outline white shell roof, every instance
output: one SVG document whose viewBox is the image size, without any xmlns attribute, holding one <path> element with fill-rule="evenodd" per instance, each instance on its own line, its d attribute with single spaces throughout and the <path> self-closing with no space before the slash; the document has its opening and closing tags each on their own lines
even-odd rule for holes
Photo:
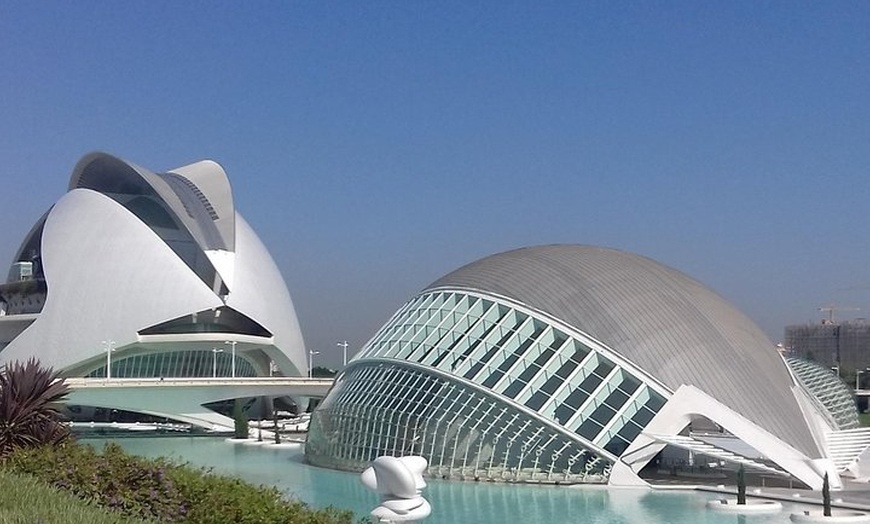
<svg viewBox="0 0 870 524">
<path fill-rule="evenodd" d="M 104 153 L 91 153 L 82 158 L 75 167 L 69 183 L 69 189 L 87 188 L 109 195 L 117 193 L 132 194 L 143 194 L 150 189 L 165 202 L 196 240 L 203 250 L 214 250 L 218 249 L 232 251 L 234 247 L 234 211 L 231 191 L 226 173 L 216 162 L 202 161 L 161 174 L 157 174 L 136 165 Z"/>
<path fill-rule="evenodd" d="M 282 276 L 261 240 L 234 208 L 228 178 L 218 163 L 203 161 L 159 175 L 105 153 L 92 153 L 82 158 L 72 174 L 69 192 L 63 196 L 29 233 L 24 243 L 40 240 L 41 260 L 48 289 L 44 307 L 33 323 L 4 349 L 0 361 L 23 359 L 34 355 L 56 368 L 69 368 L 104 356 L 101 340 L 113 340 L 119 348 L 138 342 L 138 331 L 179 317 L 227 305 L 256 322 L 272 334 L 270 346 L 262 348 L 288 375 L 301 374 L 306 368 L 305 347 L 293 304 Z M 161 200 L 171 211 L 179 227 L 171 233 L 175 249 L 124 204 L 138 195 Z M 195 270 L 211 264 L 216 272 Z M 209 274 L 215 280 L 203 279 L 203 274 Z M 189 260 L 183 260 L 179 250 L 183 251 Z"/>
</svg>

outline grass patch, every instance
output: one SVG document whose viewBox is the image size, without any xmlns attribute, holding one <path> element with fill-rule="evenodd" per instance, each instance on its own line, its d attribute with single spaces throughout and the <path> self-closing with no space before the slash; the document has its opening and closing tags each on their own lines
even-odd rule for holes
<svg viewBox="0 0 870 524">
<path fill-rule="evenodd" d="M 866 412 L 868 413 L 859 413 L 858 418 L 859 416 L 859 422 L 860 426 L 870 426 L 870 412 Z"/>
<path fill-rule="evenodd" d="M 0 523 L 5 524 L 148 524 L 154 521 L 130 518 L 111 512 L 84 501 L 71 494 L 51 487 L 31 476 L 0 470 Z"/>
</svg>

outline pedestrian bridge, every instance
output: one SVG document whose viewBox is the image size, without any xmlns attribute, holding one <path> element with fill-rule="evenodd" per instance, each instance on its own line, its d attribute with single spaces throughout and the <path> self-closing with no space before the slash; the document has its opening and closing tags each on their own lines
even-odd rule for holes
<svg viewBox="0 0 870 524">
<path fill-rule="evenodd" d="M 323 398 L 333 384 L 333 378 L 266 377 L 166 378 L 66 378 L 65 382 L 71 389 L 67 402 L 71 404 L 129 411 L 169 418 L 213 430 L 224 430 L 233 428 L 233 420 L 203 407 L 204 404 L 237 398 L 290 396 L 302 407 L 311 398 Z"/>
</svg>

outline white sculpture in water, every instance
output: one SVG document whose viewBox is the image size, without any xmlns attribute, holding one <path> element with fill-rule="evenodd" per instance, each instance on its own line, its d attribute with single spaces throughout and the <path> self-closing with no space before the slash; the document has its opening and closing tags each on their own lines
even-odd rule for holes
<svg viewBox="0 0 870 524">
<path fill-rule="evenodd" d="M 428 501 L 421 496 L 422 489 L 426 487 L 426 483 L 422 476 L 427 466 L 427 460 L 420 456 L 412 456 L 398 457 L 382 456 L 375 459 L 370 467 L 362 472 L 361 479 L 365 486 L 377 492 L 381 497 L 380 505 L 370 512 L 381 523 L 406 523 L 419 521 L 429 516 L 431 512 L 431 507 Z"/>
</svg>

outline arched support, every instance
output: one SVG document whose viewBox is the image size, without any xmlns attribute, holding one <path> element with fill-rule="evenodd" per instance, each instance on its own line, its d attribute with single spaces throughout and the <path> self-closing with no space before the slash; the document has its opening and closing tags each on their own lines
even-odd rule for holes
<svg viewBox="0 0 870 524">
<path fill-rule="evenodd" d="M 805 455 L 713 398 L 694 386 L 684 385 L 678 389 L 667 403 L 649 423 L 642 434 L 637 437 L 621 456 L 624 463 L 615 465 L 613 474 L 618 473 L 615 478 L 611 476 L 611 484 L 633 482 L 631 472 L 639 479 L 638 472 L 666 446 L 665 442 L 657 441 L 656 436 L 676 437 L 690 424 L 693 416 L 703 416 L 717 424 L 776 464 L 788 473 L 815 490 L 821 490 L 824 472 L 817 461 Z"/>
</svg>

